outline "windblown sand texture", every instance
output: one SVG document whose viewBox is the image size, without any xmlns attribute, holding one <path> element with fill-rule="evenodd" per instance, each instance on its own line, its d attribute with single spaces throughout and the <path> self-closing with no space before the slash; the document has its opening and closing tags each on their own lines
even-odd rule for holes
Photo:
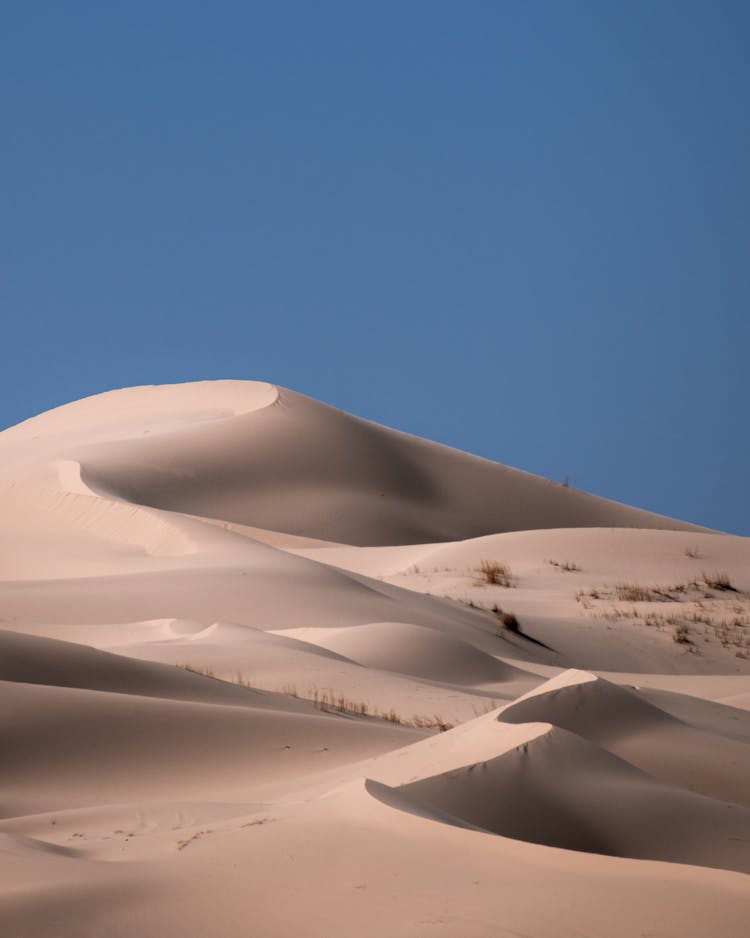
<svg viewBox="0 0 750 938">
<path fill-rule="evenodd" d="M 717 533 L 606 500 L 364 421 L 287 390 L 255 382 L 225 381 L 113 391 L 58 408 L 0 433 L 0 934 L 5 938 L 314 938 L 380 936 L 599 936 L 745 937 L 750 916 L 750 539 Z"/>
</svg>

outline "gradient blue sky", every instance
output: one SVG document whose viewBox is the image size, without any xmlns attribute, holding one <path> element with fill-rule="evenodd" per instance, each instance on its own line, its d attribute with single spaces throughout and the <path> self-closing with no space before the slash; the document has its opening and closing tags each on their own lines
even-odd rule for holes
<svg viewBox="0 0 750 938">
<path fill-rule="evenodd" d="M 0 427 L 56 405 L 113 387 L 220 377 L 253 378 L 279 383 L 368 418 L 559 480 L 568 475 L 586 490 L 721 529 L 750 535 L 748 391 L 750 332 L 750 4 L 744 2 L 448 2 L 414 0 L 357 2 L 46 2 L 5 0 L 0 11 L 1 120 L 0 307 L 3 316 Z"/>
</svg>

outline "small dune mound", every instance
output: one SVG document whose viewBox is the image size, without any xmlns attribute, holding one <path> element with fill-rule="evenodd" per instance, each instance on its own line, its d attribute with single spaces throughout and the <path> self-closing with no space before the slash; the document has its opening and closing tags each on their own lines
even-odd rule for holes
<svg viewBox="0 0 750 938">
<path fill-rule="evenodd" d="M 473 685 L 506 681 L 529 676 L 526 672 L 498 660 L 470 644 L 429 628 L 401 622 L 376 622 L 331 631 L 315 642 L 320 646 L 336 652 L 366 667 L 399 673 L 439 682 Z"/>
<path fill-rule="evenodd" d="M 421 814 L 428 810 L 502 836 L 566 849 L 635 858 L 661 860 L 750 872 L 750 860 L 745 845 L 750 835 L 750 809 L 696 795 L 657 780 L 592 743 L 558 728 L 554 728 L 495 758 L 401 786 L 400 791 Z"/>
<path fill-rule="evenodd" d="M 568 671 L 545 683 L 501 711 L 498 718 L 505 723 L 525 723 L 529 721 L 546 721 L 594 742 L 637 767 L 666 782 L 706 796 L 750 807 L 750 791 L 744 780 L 750 776 L 750 751 L 745 742 L 711 726 L 714 708 L 704 701 L 694 701 L 690 711 L 697 723 L 688 722 L 661 709 L 634 689 L 621 687 L 582 671 Z M 732 724 L 742 726 L 747 714 L 735 712 Z"/>
<path fill-rule="evenodd" d="M 677 720 L 628 689 L 611 683 L 584 671 L 569 670 L 540 686 L 503 709 L 499 719 L 509 723 L 548 722 L 600 744 L 607 744 L 618 738 L 641 732 L 650 727 L 677 724 Z"/>
</svg>

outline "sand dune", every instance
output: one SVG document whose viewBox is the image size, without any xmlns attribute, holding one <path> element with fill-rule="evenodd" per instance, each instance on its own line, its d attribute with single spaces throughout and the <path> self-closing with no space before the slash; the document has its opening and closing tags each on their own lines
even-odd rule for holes
<svg viewBox="0 0 750 938">
<path fill-rule="evenodd" d="M 105 394 L 47 413 L 14 429 L 0 448 L 0 458 L 19 467 L 33 463 L 41 478 L 53 476 L 52 462 L 74 460 L 81 464 L 81 478 L 88 489 L 117 496 L 131 502 L 307 536 L 354 543 L 392 544 L 465 538 L 498 531 L 571 526 L 617 526 L 688 529 L 692 526 L 601 499 L 506 467 L 364 421 L 287 390 L 251 382 L 224 382 L 182 387 L 141 388 Z"/>
<path fill-rule="evenodd" d="M 503 756 L 407 785 L 401 789 L 408 798 L 434 806 L 447 814 L 503 836 L 586 852 L 713 866 L 750 873 L 750 856 L 746 848 L 750 832 L 750 809 L 704 797 L 659 782 L 596 746 L 557 727 Z"/>
<path fill-rule="evenodd" d="M 556 687 L 554 679 L 503 710 L 501 718 L 505 721 L 522 723 L 546 720 L 554 721 L 556 725 L 594 742 L 654 775 L 695 792 L 750 806 L 750 751 L 747 740 L 725 735 L 724 727 L 704 716 L 703 726 L 692 726 L 685 717 L 679 719 L 649 702 L 633 690 L 616 686 L 601 679 L 585 680 Z M 732 723 L 745 724 L 744 714 L 735 711 Z M 694 758 L 697 751 L 703 755 L 701 759 Z"/>
<path fill-rule="evenodd" d="M 58 408 L 0 433 L 0 930 L 17 938 L 151 938 L 222 936 L 457 936 L 745 936 L 750 861 L 750 542 L 640 511 L 379 426 L 267 383 L 229 381 L 118 390 Z M 505 580 L 490 584 L 480 570 L 484 561 L 504 566 Z"/>
</svg>

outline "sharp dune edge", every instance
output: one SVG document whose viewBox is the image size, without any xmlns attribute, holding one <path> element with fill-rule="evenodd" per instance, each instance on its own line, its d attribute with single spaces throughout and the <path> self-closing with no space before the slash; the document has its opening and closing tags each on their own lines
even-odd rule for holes
<svg viewBox="0 0 750 938">
<path fill-rule="evenodd" d="M 747 933 L 750 860 L 750 541 L 631 508 L 364 421 L 264 382 L 220 381 L 113 391 L 55 409 L 0 433 L 0 934 L 17 938 L 163 938 L 167 936 L 572 936 L 743 936 Z"/>
</svg>

